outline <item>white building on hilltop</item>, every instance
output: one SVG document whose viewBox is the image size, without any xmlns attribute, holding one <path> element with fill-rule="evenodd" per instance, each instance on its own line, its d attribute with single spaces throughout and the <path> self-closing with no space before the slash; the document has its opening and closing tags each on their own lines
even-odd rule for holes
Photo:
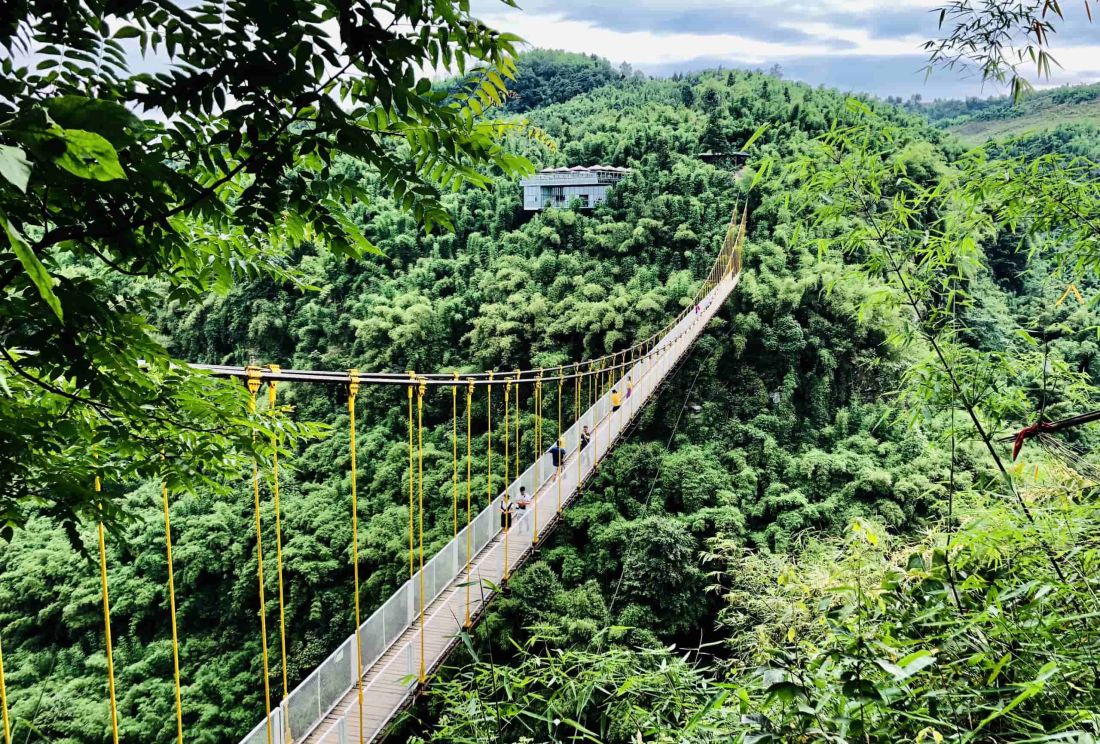
<svg viewBox="0 0 1100 744">
<path fill-rule="evenodd" d="M 631 169 L 605 165 L 548 168 L 520 181 L 524 191 L 524 210 L 537 211 L 552 207 L 560 208 L 567 207 L 576 199 L 582 209 L 590 209 L 605 201 L 609 188 L 629 173 Z"/>
</svg>

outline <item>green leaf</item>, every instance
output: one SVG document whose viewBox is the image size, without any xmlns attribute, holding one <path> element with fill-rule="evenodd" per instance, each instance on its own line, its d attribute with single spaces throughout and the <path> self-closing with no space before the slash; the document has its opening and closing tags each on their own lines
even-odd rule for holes
<svg viewBox="0 0 1100 744">
<path fill-rule="evenodd" d="M 742 147 L 742 150 L 746 150 L 758 139 L 762 136 L 769 126 L 769 123 L 766 122 L 759 126 Z"/>
<path fill-rule="evenodd" d="M 591 739 L 593 741 L 601 741 L 596 736 L 595 732 L 590 730 L 574 719 L 568 718 L 562 718 L 561 722 L 571 727 L 577 731 L 585 735 L 585 738 Z"/>
<path fill-rule="evenodd" d="M 137 38 L 142 36 L 142 30 L 133 26 L 124 26 L 115 33 L 113 37 L 115 39 L 120 39 Z"/>
<path fill-rule="evenodd" d="M 12 146 L 0 145 L 0 175 L 25 194 L 29 179 L 31 168 L 24 151 L 20 148 Z"/>
<path fill-rule="evenodd" d="M 797 698 L 807 699 L 806 693 L 803 687 L 792 682 L 788 681 L 779 681 L 769 686 L 765 692 L 769 698 L 777 698 L 783 702 L 789 702 Z"/>
<path fill-rule="evenodd" d="M 358 258 L 360 254 L 386 255 L 363 235 L 359 228 L 344 213 L 343 207 L 336 200 L 328 199 L 323 203 L 330 211 L 331 215 L 343 231 L 346 240 L 342 246 L 338 240 L 330 241 L 330 247 L 350 257 Z M 348 251 L 351 247 L 353 243 L 355 250 Z"/>
<path fill-rule="evenodd" d="M 1004 654 L 996 663 L 990 673 L 985 684 L 990 685 L 994 682 L 999 675 L 1004 666 L 1012 659 L 1012 654 L 1010 652 Z"/>
<path fill-rule="evenodd" d="M 125 179 L 126 175 L 119 162 L 116 150 L 106 138 L 99 134 L 85 130 L 75 129 L 62 129 L 58 127 L 57 132 L 65 145 L 65 151 L 55 158 L 55 163 L 60 167 L 81 178 L 103 181 L 110 181 L 118 179 Z"/>
<path fill-rule="evenodd" d="M 3 224 L 4 229 L 14 253 L 22 264 L 28 276 L 38 289 L 41 296 L 53 311 L 59 320 L 63 320 L 63 312 L 59 301 L 52 288 L 53 281 L 46 269 L 19 232 L 4 216 L 0 214 L 0 220 Z"/>
<path fill-rule="evenodd" d="M 61 128 L 83 130 L 101 135 L 118 148 L 124 147 L 134 142 L 133 132 L 142 131 L 145 127 L 144 122 L 124 106 L 115 102 L 74 95 L 66 95 L 49 100 L 46 104 L 47 113 Z"/>
<path fill-rule="evenodd" d="M 935 657 L 929 652 L 925 650 L 919 650 L 904 657 L 899 661 L 899 665 L 908 670 L 913 669 L 921 669 L 935 662 Z"/>
<path fill-rule="evenodd" d="M 901 666 L 893 663 L 886 659 L 876 659 L 875 662 L 884 670 L 896 679 L 902 679 L 905 673 Z"/>
<path fill-rule="evenodd" d="M 773 161 L 769 156 L 762 161 L 749 187 L 749 191 L 753 190 L 756 186 L 768 173 L 772 165 Z"/>
</svg>

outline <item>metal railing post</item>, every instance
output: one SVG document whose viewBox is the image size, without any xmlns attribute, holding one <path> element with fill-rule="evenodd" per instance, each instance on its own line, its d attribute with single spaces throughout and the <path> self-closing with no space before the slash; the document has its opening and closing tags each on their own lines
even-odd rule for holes
<svg viewBox="0 0 1100 744">
<path fill-rule="evenodd" d="M 272 711 L 272 719 L 271 723 L 273 728 L 272 733 L 274 734 L 273 738 L 276 744 L 286 744 L 285 739 L 284 711 L 285 699 L 276 709 Z"/>
</svg>

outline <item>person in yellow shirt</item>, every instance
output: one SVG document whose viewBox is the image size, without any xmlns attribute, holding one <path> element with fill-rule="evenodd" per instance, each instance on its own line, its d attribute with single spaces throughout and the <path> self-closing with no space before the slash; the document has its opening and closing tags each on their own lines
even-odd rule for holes
<svg viewBox="0 0 1100 744">
<path fill-rule="evenodd" d="M 618 411 L 621 406 L 621 396 L 618 391 L 617 388 L 613 388 L 611 392 L 612 411 Z"/>
</svg>

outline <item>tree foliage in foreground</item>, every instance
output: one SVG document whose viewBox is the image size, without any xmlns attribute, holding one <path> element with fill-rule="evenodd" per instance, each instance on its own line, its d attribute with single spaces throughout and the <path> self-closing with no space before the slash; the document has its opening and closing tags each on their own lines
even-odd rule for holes
<svg viewBox="0 0 1100 744">
<path fill-rule="evenodd" d="M 427 226 L 453 227 L 439 194 L 466 184 L 486 185 L 491 169 L 510 175 L 528 171 L 528 161 L 507 151 L 503 140 L 526 125 L 482 118 L 482 112 L 502 103 L 516 37 L 491 30 L 472 18 L 466 3 L 414 1 L 337 3 L 296 0 L 274 4 L 66 2 L 7 3 L 0 17 L 0 45 L 7 52 L 0 68 L 0 396 L 0 477 L 7 484 L 0 499 L 0 519 L 6 526 L 24 524 L 31 504 L 47 504 L 58 520 L 115 518 L 110 497 L 92 492 L 93 472 L 116 484 L 137 477 L 163 477 L 176 488 L 206 485 L 246 463 L 247 440 L 222 435 L 226 418 L 243 419 L 242 389 L 197 378 L 172 362 L 146 317 L 166 301 L 197 302 L 209 292 L 226 292 L 236 281 L 266 276 L 294 280 L 288 256 L 307 239 L 352 260 L 377 251 L 346 213 L 350 204 L 375 198 L 333 166 L 338 155 L 351 155 L 378 177 L 378 187 Z M 467 85 L 452 93 L 437 91 L 418 71 L 439 66 L 469 73 Z M 267 430 L 254 418 L 246 426 Z"/>
<path fill-rule="evenodd" d="M 1048 79 L 1054 67 L 1060 66 L 1052 51 L 1060 27 L 1068 22 L 1060 0 L 950 0 L 939 8 L 939 37 L 925 42 L 923 47 L 929 54 L 928 71 L 938 68 L 956 72 L 978 69 L 983 80 L 999 85 L 1008 84 L 1014 102 L 1034 88 L 1020 69 L 1034 63 L 1037 78 Z M 1070 14 L 1082 13 L 1086 22 L 1091 23 L 1096 3 L 1092 0 L 1083 0 L 1083 9 L 1071 8 Z"/>
</svg>

